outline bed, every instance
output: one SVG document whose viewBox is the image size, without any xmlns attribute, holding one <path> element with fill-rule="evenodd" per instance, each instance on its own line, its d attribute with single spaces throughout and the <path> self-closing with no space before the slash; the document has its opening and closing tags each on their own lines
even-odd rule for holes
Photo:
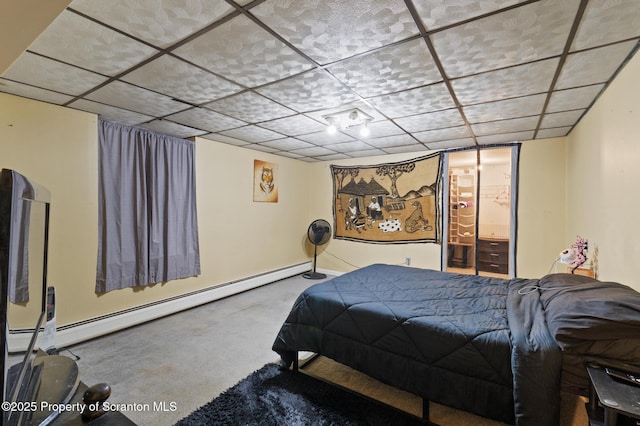
<svg viewBox="0 0 640 426">
<path fill-rule="evenodd" d="M 375 264 L 311 286 L 299 296 L 276 337 L 273 348 L 281 357 L 283 368 L 297 365 L 298 351 L 317 353 L 349 366 L 385 383 L 421 396 L 426 401 L 433 401 L 507 423 L 522 425 L 553 425 L 558 423 L 561 389 L 584 394 L 588 388 L 584 362 L 594 362 L 625 369 L 640 370 L 640 294 L 629 287 L 615 283 L 605 283 L 586 277 L 567 274 L 552 274 L 539 279 L 504 279 L 464 275 L 402 266 Z"/>
</svg>

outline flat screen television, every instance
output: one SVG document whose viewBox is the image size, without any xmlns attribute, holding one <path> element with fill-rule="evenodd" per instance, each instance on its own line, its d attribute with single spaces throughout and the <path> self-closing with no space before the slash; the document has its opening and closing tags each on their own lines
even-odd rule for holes
<svg viewBox="0 0 640 426">
<path fill-rule="evenodd" d="M 40 329 L 45 321 L 46 311 L 48 242 L 50 203 L 50 194 L 48 190 L 15 171 L 3 168 L 0 175 L 0 319 L 2 323 L 0 329 L 0 342 L 3 346 L 1 388 L 4 402 L 8 402 L 16 410 L 2 410 L 2 424 L 7 425 L 24 423 L 25 410 L 20 410 L 19 404 L 35 401 L 35 394 L 39 385 L 39 366 L 34 363 L 36 343 Z M 22 362 L 12 366 L 8 365 L 8 339 L 10 330 L 30 334 L 29 342 Z"/>
</svg>

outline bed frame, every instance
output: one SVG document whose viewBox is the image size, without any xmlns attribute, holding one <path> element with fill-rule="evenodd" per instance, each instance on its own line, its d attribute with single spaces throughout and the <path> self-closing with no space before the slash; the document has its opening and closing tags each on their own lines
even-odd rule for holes
<svg viewBox="0 0 640 426">
<path fill-rule="evenodd" d="M 396 407 L 385 403 L 374 398 L 339 384 L 335 383 L 320 376 L 309 372 L 304 369 L 307 366 L 311 364 L 321 356 L 316 353 L 309 357 L 304 359 L 301 361 L 299 357 L 299 352 L 296 352 L 294 360 L 291 365 L 291 367 L 285 366 L 282 362 L 278 365 L 282 370 L 292 371 L 298 374 L 305 374 L 305 375 L 355 395 L 399 412 L 404 415 L 416 418 L 428 426 L 441 426 L 430 421 L 430 404 L 429 400 L 422 397 L 422 417 L 416 416 L 412 413 L 407 412 Z"/>
<path fill-rule="evenodd" d="M 558 424 L 560 411 L 560 389 L 569 390 L 563 381 L 570 377 L 578 388 L 586 384 L 581 376 L 586 376 L 585 361 L 620 369 L 629 365 L 640 366 L 640 293 L 622 284 L 601 282 L 588 277 L 565 274 L 551 274 L 539 279 L 505 279 L 466 275 L 394 265 L 377 265 L 369 266 L 311 286 L 298 297 L 276 337 L 272 349 L 282 357 L 282 367 L 301 371 L 298 352 L 316 353 L 359 371 L 379 381 L 423 398 L 424 420 L 428 422 L 430 401 L 496 420 L 521 425 Z M 563 358 L 572 367 L 571 371 L 563 367 Z"/>
</svg>

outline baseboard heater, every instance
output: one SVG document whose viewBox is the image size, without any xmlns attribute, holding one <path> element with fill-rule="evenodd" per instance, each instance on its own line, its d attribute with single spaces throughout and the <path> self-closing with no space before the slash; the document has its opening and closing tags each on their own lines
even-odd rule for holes
<svg viewBox="0 0 640 426">
<path fill-rule="evenodd" d="M 83 321 L 57 327 L 55 338 L 58 348 L 62 348 L 159 318 L 230 296 L 287 278 L 309 271 L 312 262 L 304 262 L 299 264 L 232 281 L 159 301 L 153 302 Z M 12 353 L 26 351 L 33 329 L 21 329 L 19 330 L 10 330 L 7 341 L 8 345 L 8 351 Z"/>
</svg>

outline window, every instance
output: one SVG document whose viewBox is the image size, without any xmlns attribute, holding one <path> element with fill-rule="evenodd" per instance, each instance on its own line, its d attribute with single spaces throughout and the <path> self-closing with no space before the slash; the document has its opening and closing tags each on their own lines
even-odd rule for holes
<svg viewBox="0 0 640 426">
<path fill-rule="evenodd" d="M 100 120 L 99 125 L 99 240 L 96 285 L 96 292 L 101 293 L 121 288 L 146 285 L 200 274 L 195 177 L 195 146 L 193 142 Z"/>
</svg>

